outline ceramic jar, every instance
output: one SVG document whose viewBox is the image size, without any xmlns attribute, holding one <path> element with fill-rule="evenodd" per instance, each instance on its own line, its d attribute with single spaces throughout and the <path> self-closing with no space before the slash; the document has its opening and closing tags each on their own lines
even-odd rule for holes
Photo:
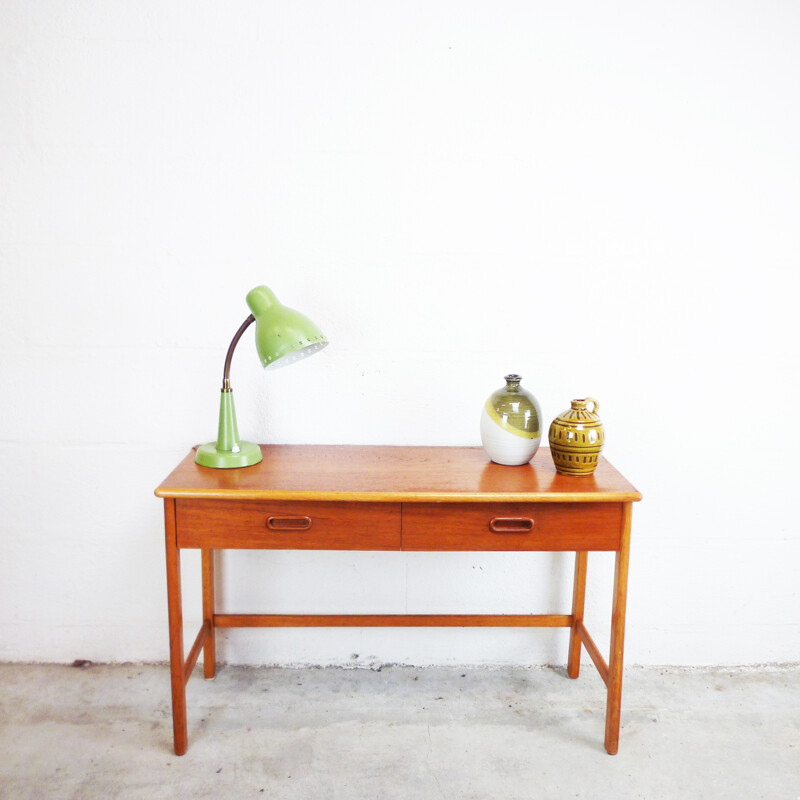
<svg viewBox="0 0 800 800">
<path fill-rule="evenodd" d="M 505 465 L 520 465 L 528 463 L 538 449 L 541 439 L 541 410 L 538 402 L 534 396 L 520 386 L 521 376 L 514 374 L 505 376 L 506 385 L 491 394 L 483 406 L 480 423 L 481 440 L 484 448 L 492 461 Z"/>
<path fill-rule="evenodd" d="M 561 414 L 551 423 L 548 436 L 552 458 L 559 473 L 576 476 L 589 476 L 595 471 L 604 442 L 604 431 L 602 423 L 598 415 L 599 403 L 593 398 L 571 400 L 571 408 Z"/>
</svg>

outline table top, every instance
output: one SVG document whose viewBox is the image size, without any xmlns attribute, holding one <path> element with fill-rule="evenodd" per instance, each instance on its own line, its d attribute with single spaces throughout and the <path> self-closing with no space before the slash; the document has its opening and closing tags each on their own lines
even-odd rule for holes
<svg viewBox="0 0 800 800">
<path fill-rule="evenodd" d="M 492 463 L 481 447 L 308 445 L 262 445 L 263 460 L 258 465 L 235 469 L 213 469 L 196 464 L 194 449 L 157 488 L 154 494 L 164 498 L 234 498 L 242 500 L 293 500 L 391 502 L 629 502 L 641 500 L 641 494 L 602 456 L 593 476 L 574 477 L 557 474 L 548 448 L 540 448 L 531 463 L 520 466 L 504 466 Z"/>
</svg>

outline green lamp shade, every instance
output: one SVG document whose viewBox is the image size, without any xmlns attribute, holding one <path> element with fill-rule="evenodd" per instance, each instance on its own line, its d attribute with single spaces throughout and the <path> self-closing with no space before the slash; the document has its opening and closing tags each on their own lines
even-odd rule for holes
<svg viewBox="0 0 800 800">
<path fill-rule="evenodd" d="M 230 387 L 229 370 L 234 349 L 245 329 L 255 321 L 256 325 L 256 347 L 263 366 L 267 369 L 275 369 L 302 359 L 322 349 L 328 344 L 328 340 L 315 324 L 302 314 L 281 304 L 267 286 L 259 286 L 247 294 L 247 303 L 253 313 L 239 329 L 229 347 L 225 363 L 220 404 L 217 442 L 202 445 L 197 448 L 195 460 L 199 465 L 215 468 L 234 468 L 250 466 L 258 463 L 263 459 L 260 447 L 253 442 L 240 441 L 232 391 Z"/>
<path fill-rule="evenodd" d="M 275 369 L 298 361 L 322 349 L 328 344 L 328 340 L 315 324 L 304 315 L 281 304 L 271 290 L 265 286 L 259 286 L 247 294 L 247 303 L 256 321 L 256 347 L 263 366 L 267 369 Z"/>
</svg>

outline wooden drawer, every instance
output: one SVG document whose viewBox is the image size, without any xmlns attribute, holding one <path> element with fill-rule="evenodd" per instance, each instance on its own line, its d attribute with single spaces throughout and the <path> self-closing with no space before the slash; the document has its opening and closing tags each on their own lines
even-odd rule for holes
<svg viewBox="0 0 800 800">
<path fill-rule="evenodd" d="M 622 505 L 618 503 L 405 503 L 403 507 L 403 550 L 432 551 L 454 551 L 617 550 L 620 546 L 622 523 Z"/>
<path fill-rule="evenodd" d="M 177 542 L 179 547 L 264 549 L 369 550 L 399 550 L 401 543 L 401 513 L 399 504 L 382 503 L 308 502 L 278 501 L 246 501 L 211 499 L 178 499 L 176 503 L 177 525 Z"/>
</svg>

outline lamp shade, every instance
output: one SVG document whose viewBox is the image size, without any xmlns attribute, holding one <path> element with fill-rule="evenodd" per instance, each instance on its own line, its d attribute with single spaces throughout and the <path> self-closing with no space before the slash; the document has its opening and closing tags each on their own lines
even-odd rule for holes
<svg viewBox="0 0 800 800">
<path fill-rule="evenodd" d="M 256 321 L 255 341 L 258 354 L 265 369 L 275 369 L 296 362 L 324 348 L 328 343 L 328 339 L 313 322 L 301 313 L 280 303 L 271 289 L 265 286 L 259 286 L 249 292 L 246 301 Z"/>
</svg>

